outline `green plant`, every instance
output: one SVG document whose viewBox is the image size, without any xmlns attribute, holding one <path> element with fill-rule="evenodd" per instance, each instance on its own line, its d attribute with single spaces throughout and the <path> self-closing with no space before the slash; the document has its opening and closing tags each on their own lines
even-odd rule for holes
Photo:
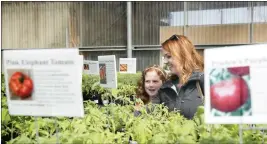
<svg viewBox="0 0 267 144">
<path fill-rule="evenodd" d="M 141 77 L 141 72 L 137 72 L 136 74 L 131 74 L 117 73 L 118 81 L 119 84 L 128 85 L 135 85 L 133 86 L 137 85 L 137 83 Z"/>
<path fill-rule="evenodd" d="M 169 112 L 165 106 L 149 104 L 140 109 L 141 115 L 137 117 L 134 116 L 134 106 L 131 102 L 126 105 L 117 105 L 112 103 L 103 107 L 100 107 L 92 101 L 84 101 L 84 106 L 85 114 L 84 118 L 68 118 L 60 117 L 54 118 L 42 117 L 37 118 L 38 130 L 39 138 L 36 140 L 36 122 L 34 117 L 24 116 L 11 116 L 8 112 L 7 101 L 6 97 L 3 97 L 5 91 L 2 87 L 2 121 L 1 130 L 2 138 L 10 144 L 31 143 L 37 143 L 37 141 L 42 144 L 51 143 L 56 143 L 57 139 L 57 131 L 58 129 L 59 143 L 66 143 L 78 144 L 87 143 L 116 143 L 121 144 L 128 143 L 130 139 L 139 143 L 195 143 L 199 144 L 216 143 L 239 143 L 239 125 L 207 125 L 204 121 L 204 107 L 200 106 L 197 111 L 193 120 L 187 120 L 177 111 Z M 90 92 L 95 91 L 109 95 L 124 96 L 122 99 L 127 98 L 127 96 L 134 94 L 134 85 L 122 85 L 117 89 L 104 89 L 100 88 L 96 80 L 90 80 L 92 83 L 85 82 Z M 253 131 L 243 131 L 243 140 L 244 144 L 259 143 L 266 142 L 267 138 L 266 134 L 259 130 Z M 88 80 L 89 76 L 85 76 L 84 80 Z M 258 125 L 262 127 L 266 127 L 266 125 Z M 243 127 L 250 127 L 244 124 Z M 4 83 L 3 78 L 2 80 L 2 86 Z"/>
<path fill-rule="evenodd" d="M 82 79 L 82 91 L 84 100 L 88 100 L 92 95 L 93 91 L 92 93 L 92 89 L 93 85 L 99 81 L 99 76 L 93 75 L 83 74 Z"/>
<path fill-rule="evenodd" d="M 119 101 L 123 104 L 133 104 L 136 92 L 135 94 L 135 92 L 136 86 L 132 85 L 120 85 L 117 90 L 113 97 L 115 101 L 116 100 Z"/>
</svg>

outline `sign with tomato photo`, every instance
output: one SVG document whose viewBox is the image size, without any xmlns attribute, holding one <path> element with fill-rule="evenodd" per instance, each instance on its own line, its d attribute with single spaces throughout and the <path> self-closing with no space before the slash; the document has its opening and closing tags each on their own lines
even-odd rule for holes
<svg viewBox="0 0 267 144">
<path fill-rule="evenodd" d="M 106 55 L 104 56 L 98 56 L 99 70 L 99 74 L 100 80 L 99 82 L 101 87 L 108 88 L 117 88 L 117 76 L 116 63 L 116 59 L 115 55 Z"/>
<path fill-rule="evenodd" d="M 83 98 L 81 89 L 82 89 L 83 56 L 78 54 L 78 48 L 58 49 L 41 49 L 9 50 L 3 51 L 3 57 L 5 84 L 6 95 L 9 115 L 18 116 L 30 116 L 69 117 L 83 117 L 84 115 Z"/>
<path fill-rule="evenodd" d="M 119 61 L 119 72 L 122 73 L 136 73 L 136 58 L 120 58 Z"/>
<path fill-rule="evenodd" d="M 205 66 L 204 70 L 205 74 L 205 122 L 208 124 L 267 124 L 267 111 L 266 106 L 267 96 L 266 85 L 267 79 L 266 75 L 267 71 L 267 44 L 257 44 L 253 45 L 247 45 L 226 47 L 207 49 L 204 52 L 204 60 Z"/>
<path fill-rule="evenodd" d="M 99 75 L 99 65 L 98 61 L 84 60 L 83 61 L 83 73 L 91 75 Z"/>
</svg>

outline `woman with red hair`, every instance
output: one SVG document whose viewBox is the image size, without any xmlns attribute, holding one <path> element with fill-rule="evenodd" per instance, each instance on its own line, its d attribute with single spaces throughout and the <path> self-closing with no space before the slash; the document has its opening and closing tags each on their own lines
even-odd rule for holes
<svg viewBox="0 0 267 144">
<path fill-rule="evenodd" d="M 194 46 L 190 40 L 186 36 L 180 35 L 174 35 L 166 40 L 162 45 L 162 52 L 164 56 L 164 61 L 168 66 L 171 73 L 169 80 L 165 82 L 159 90 L 157 100 L 154 100 L 154 102 L 159 104 L 164 103 L 164 105 L 168 107 L 170 111 L 179 110 L 180 112 L 185 118 L 192 119 L 196 111 L 198 106 L 202 105 L 204 101 L 203 99 L 204 93 L 203 95 L 204 85 L 204 65 L 203 58 L 196 50 Z"/>
</svg>

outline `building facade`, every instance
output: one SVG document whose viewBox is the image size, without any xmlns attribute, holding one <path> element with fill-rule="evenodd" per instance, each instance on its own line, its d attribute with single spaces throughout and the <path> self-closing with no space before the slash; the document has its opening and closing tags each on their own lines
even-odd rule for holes
<svg viewBox="0 0 267 144">
<path fill-rule="evenodd" d="M 150 64 L 161 64 L 160 43 L 175 33 L 186 35 L 197 47 L 199 52 L 203 54 L 203 49 L 211 47 L 220 47 L 230 45 L 236 45 L 262 43 L 267 43 L 267 2 L 236 2 L 232 1 L 222 2 L 120 2 L 103 2 L 2 2 L 2 49 L 18 49 L 41 48 L 59 48 L 78 47 L 86 60 L 97 60 L 97 55 L 116 55 L 117 61 L 121 58 L 127 57 L 127 48 L 132 50 L 132 57 L 137 57 L 137 71 L 141 70 Z M 131 38 L 127 34 L 127 30 L 131 32 Z M 130 10 L 128 9 L 130 3 Z"/>
</svg>

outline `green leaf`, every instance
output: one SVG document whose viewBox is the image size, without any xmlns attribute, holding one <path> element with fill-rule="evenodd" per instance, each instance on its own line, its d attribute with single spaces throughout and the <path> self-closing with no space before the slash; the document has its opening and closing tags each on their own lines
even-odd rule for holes
<svg viewBox="0 0 267 144">
<path fill-rule="evenodd" d="M 198 143 L 195 141 L 193 136 L 192 136 L 186 135 L 188 136 L 183 136 L 178 138 L 177 141 L 177 143 L 184 144 L 188 144 L 186 143 L 190 144 L 194 144 Z"/>
<path fill-rule="evenodd" d="M 62 129 L 64 132 L 69 126 L 70 128 L 70 122 L 66 120 L 62 121 L 58 123 L 59 124 L 59 128 L 63 128 Z"/>
<path fill-rule="evenodd" d="M 105 139 L 104 133 L 92 132 L 94 133 L 90 133 L 88 139 L 91 143 L 103 143 Z"/>
<path fill-rule="evenodd" d="M 56 144 L 57 142 L 57 138 L 54 136 L 49 138 L 45 137 L 39 137 L 39 140 L 40 144 Z"/>
<path fill-rule="evenodd" d="M 159 143 L 163 143 L 161 144 L 166 143 L 166 140 L 168 140 L 168 133 L 159 133 L 155 135 L 154 135 L 150 141 L 147 143 L 156 143 L 154 144 Z"/>
<path fill-rule="evenodd" d="M 23 144 L 30 143 L 34 143 L 34 141 L 27 137 L 28 136 L 22 135 L 8 142 L 8 144 L 20 144 L 25 143 Z"/>
<path fill-rule="evenodd" d="M 84 144 L 85 142 L 83 137 L 77 137 L 73 139 L 72 144 Z"/>
<path fill-rule="evenodd" d="M 182 126 L 181 130 L 183 133 L 181 134 L 185 135 L 194 134 L 195 130 L 195 123 L 192 121 L 186 121 Z"/>
<path fill-rule="evenodd" d="M 49 132 L 48 132 L 44 130 L 39 130 L 39 134 L 40 136 L 49 137 L 50 136 Z"/>
<path fill-rule="evenodd" d="M 0 109 L 2 110 L 1 119 L 2 124 L 8 124 L 11 120 L 10 116 L 8 112 L 8 109 L 4 108 Z"/>
</svg>

